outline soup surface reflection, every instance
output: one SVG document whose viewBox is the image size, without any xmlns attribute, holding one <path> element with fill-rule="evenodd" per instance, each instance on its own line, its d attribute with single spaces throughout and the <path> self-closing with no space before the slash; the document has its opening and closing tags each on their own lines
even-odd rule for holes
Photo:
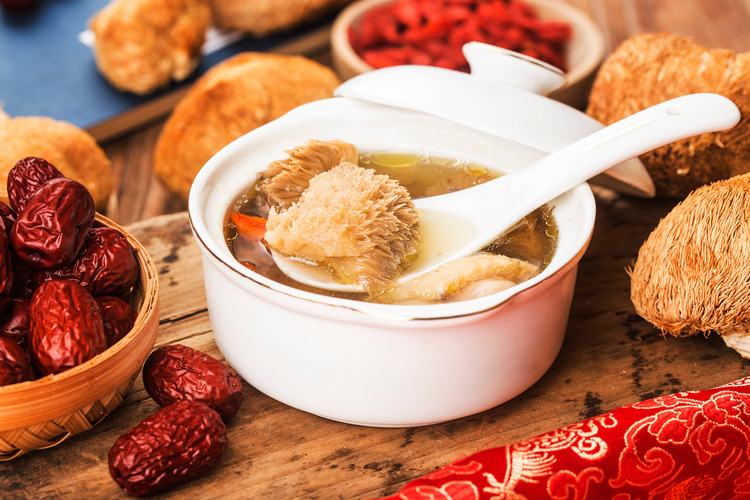
<svg viewBox="0 0 750 500">
<path fill-rule="evenodd" d="M 395 179 L 408 190 L 412 198 L 434 196 L 467 188 L 490 180 L 500 175 L 479 164 L 456 159 L 396 152 L 359 152 L 359 167 L 373 169 L 376 173 L 387 175 Z M 236 259 L 251 270 L 285 285 L 320 294 L 357 300 L 379 301 L 379 296 L 362 293 L 343 293 L 315 288 L 296 282 L 279 270 L 265 245 L 263 240 L 242 238 L 231 215 L 235 213 L 266 219 L 271 208 L 254 183 L 240 195 L 230 207 L 225 220 L 224 232 L 226 243 Z M 530 214 L 512 228 L 484 248 L 483 252 L 519 259 L 537 265 L 540 271 L 552 260 L 557 244 L 557 226 L 549 206 L 544 206 Z"/>
</svg>

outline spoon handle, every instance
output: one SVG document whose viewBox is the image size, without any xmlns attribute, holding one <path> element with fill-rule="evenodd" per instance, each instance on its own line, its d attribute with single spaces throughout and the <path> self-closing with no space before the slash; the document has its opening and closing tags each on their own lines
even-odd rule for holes
<svg viewBox="0 0 750 500">
<path fill-rule="evenodd" d="M 445 195 L 414 200 L 420 210 L 442 211 L 451 206 L 451 212 L 474 224 L 477 229 L 472 243 L 455 257 L 467 255 L 479 249 L 534 210 L 610 167 L 623 161 L 674 141 L 703 133 L 727 129 L 735 125 L 740 120 L 740 111 L 730 100 L 717 94 L 702 93 L 682 96 L 645 109 L 594 133 L 523 168 L 483 184 Z"/>
<path fill-rule="evenodd" d="M 613 165 L 678 140 L 704 133 L 728 129 L 736 125 L 740 118 L 740 112 L 731 100 L 718 94 L 698 93 L 674 98 L 631 115 L 577 142 L 543 158 L 528 167 L 511 174 L 528 180 L 533 184 L 549 186 L 549 193 L 561 194 L 607 169 Z M 546 199 L 552 199 L 547 195 L 539 195 Z M 544 178 L 544 183 L 535 181 Z"/>
</svg>

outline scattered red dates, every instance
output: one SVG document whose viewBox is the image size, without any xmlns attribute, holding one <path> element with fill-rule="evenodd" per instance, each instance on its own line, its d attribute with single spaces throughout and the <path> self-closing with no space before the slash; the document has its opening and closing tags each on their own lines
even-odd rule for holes
<svg viewBox="0 0 750 500">
<path fill-rule="evenodd" d="M 243 398 L 241 380 L 232 369 L 212 356 L 183 345 L 176 344 L 164 346 L 153 351 L 144 364 L 142 376 L 145 389 L 152 398 L 161 406 L 166 406 L 178 401 L 186 400 L 203 402 L 218 412 L 225 421 L 235 415 L 239 409 Z"/>
<path fill-rule="evenodd" d="M 40 187 L 28 200 L 24 208 L 19 214 L 11 230 L 11 242 L 16 255 L 32 267 L 46 269 L 58 268 L 72 263 L 84 244 L 95 217 L 95 207 L 93 198 L 84 185 L 72 179 L 66 178 L 55 178 Z"/>
<path fill-rule="evenodd" d="M 102 315 L 104 326 L 104 331 L 108 347 L 113 345 L 127 334 L 133 327 L 135 322 L 136 316 L 135 312 L 129 304 L 123 300 L 117 297 L 104 296 L 102 297 L 97 297 L 96 300 Z"/>
<path fill-rule="evenodd" d="M 468 72 L 469 68 L 461 47 L 466 43 L 476 41 L 504 48 L 544 61 L 566 71 L 564 55 L 566 46 L 572 35 L 572 28 L 568 23 L 549 19 L 540 19 L 534 8 L 520 0 L 398 0 L 371 8 L 363 17 L 357 29 L 350 30 L 349 37 L 353 48 L 367 63 L 376 68 L 405 64 L 429 65 Z"/>
<path fill-rule="evenodd" d="M 29 320 L 29 338 L 32 358 L 37 368 L 42 375 L 57 373 L 70 369 L 92 358 L 106 349 L 107 345 L 101 313 L 95 299 L 84 287 L 72 282 L 61 280 L 53 280 L 44 283 L 36 290 L 31 298 Z"/>
<path fill-rule="evenodd" d="M 146 496 L 154 494 L 203 474 L 219 463 L 227 448 L 226 426 L 217 412 L 200 402 L 185 400 L 166 406 L 120 437 L 109 450 L 108 461 L 110 475 L 123 490 L 132 496 Z"/>
<path fill-rule="evenodd" d="M 60 269 L 49 271 L 41 271 L 36 274 L 35 278 L 38 284 L 51 279 L 63 279 L 76 282 L 88 289 L 95 296 L 120 296 L 127 292 L 137 281 L 139 270 L 135 255 L 125 235 L 113 228 L 107 227 L 95 227 L 89 231 L 81 251 L 71 264 Z"/>
<path fill-rule="evenodd" d="M 29 356 L 28 352 L 17 344 L 14 340 L 6 337 L 0 336 L 0 386 L 18 383 L 34 379 L 35 376 Z"/>
</svg>

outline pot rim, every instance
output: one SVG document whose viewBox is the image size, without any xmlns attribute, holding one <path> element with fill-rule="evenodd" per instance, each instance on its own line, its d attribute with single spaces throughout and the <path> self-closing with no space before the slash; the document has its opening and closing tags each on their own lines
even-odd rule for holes
<svg viewBox="0 0 750 500">
<path fill-rule="evenodd" d="M 577 266 L 588 247 L 593 233 L 593 227 L 584 244 L 573 257 L 569 259 L 558 269 L 544 276 L 544 272 L 507 290 L 486 297 L 503 297 L 497 299 L 491 304 L 462 313 L 453 313 L 445 315 L 432 314 L 428 315 L 412 314 L 395 314 L 384 309 L 399 308 L 444 308 L 449 304 L 402 305 L 396 304 L 383 304 L 364 302 L 342 298 L 336 298 L 297 289 L 263 277 L 263 276 L 249 270 L 246 272 L 241 268 L 229 264 L 206 244 L 196 228 L 192 216 L 188 214 L 190 223 L 194 236 L 199 243 L 202 250 L 206 252 L 227 271 L 241 279 L 248 279 L 256 285 L 273 293 L 278 293 L 290 298 L 333 308 L 343 309 L 381 319 L 411 322 L 457 319 L 488 313 L 506 304 L 514 298 L 531 289 L 535 288 L 562 273 L 567 273 L 572 267 Z M 485 297 L 454 303 L 459 304 L 479 300 Z"/>
<path fill-rule="evenodd" d="M 298 125 L 303 128 L 308 115 L 330 108 L 339 114 L 342 109 L 361 109 L 369 105 L 344 97 L 337 97 L 303 105 L 285 115 L 242 136 L 220 150 L 203 167 L 194 180 L 188 203 L 188 215 L 193 234 L 201 249 L 221 264 L 223 270 L 231 272 L 228 276 L 246 279 L 271 293 L 277 293 L 294 300 L 302 300 L 308 305 L 313 304 L 347 310 L 373 317 L 404 321 L 443 319 L 463 317 L 485 313 L 505 303 L 511 298 L 560 272 L 571 263 L 576 264 L 581 258 L 587 247 L 593 232 L 596 209 L 593 194 L 587 183 L 582 183 L 551 201 L 559 227 L 562 219 L 557 212 L 564 214 L 565 210 L 576 211 L 576 223 L 567 222 L 567 234 L 571 236 L 564 249 L 559 247 L 548 266 L 539 274 L 524 282 L 498 293 L 479 298 L 456 302 L 418 305 L 382 304 L 328 296 L 291 287 L 265 277 L 248 269 L 231 256 L 222 237 L 219 243 L 217 231 L 210 230 L 206 222 L 206 202 L 216 190 L 223 189 L 222 193 L 214 196 L 225 197 L 230 190 L 237 188 L 233 195 L 238 196 L 240 187 L 231 185 L 223 178 L 239 168 L 231 163 L 247 148 L 269 138 L 278 137 L 280 132 L 291 125 Z M 386 113 L 413 113 L 422 117 L 426 114 L 391 109 Z M 251 177 L 257 171 L 248 170 L 248 184 L 252 181 Z M 461 129 L 471 129 L 461 125 L 453 124 Z M 427 120 L 443 120 L 430 116 Z M 213 219 L 217 217 L 215 213 L 209 216 Z M 257 294 L 258 290 L 247 290 Z M 324 101 L 330 101 L 328 108 Z M 381 110 L 387 107 L 375 106 Z"/>
</svg>

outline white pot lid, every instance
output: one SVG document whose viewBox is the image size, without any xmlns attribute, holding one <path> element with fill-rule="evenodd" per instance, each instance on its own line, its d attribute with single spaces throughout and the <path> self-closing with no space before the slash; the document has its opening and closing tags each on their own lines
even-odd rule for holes
<svg viewBox="0 0 750 500">
<path fill-rule="evenodd" d="M 409 65 L 389 67 L 361 74 L 343 83 L 333 92 L 336 96 L 363 100 L 374 103 L 419 111 L 453 121 L 472 128 L 508 139 L 543 152 L 553 152 L 604 127 L 601 123 L 577 109 L 547 97 L 548 93 L 565 84 L 564 73 L 546 63 L 497 47 L 477 42 L 465 44 L 463 49 L 471 68 L 471 74 L 429 66 Z M 654 197 L 655 189 L 651 177 L 639 159 L 634 158 L 615 166 L 589 181 L 628 194 L 643 197 Z"/>
</svg>

